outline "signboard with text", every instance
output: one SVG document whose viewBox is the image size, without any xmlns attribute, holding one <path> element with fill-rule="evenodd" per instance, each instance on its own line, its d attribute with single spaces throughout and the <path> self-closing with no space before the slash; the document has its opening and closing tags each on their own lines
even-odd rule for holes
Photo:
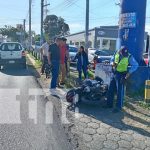
<svg viewBox="0 0 150 150">
<path fill-rule="evenodd" d="M 120 29 L 125 28 L 136 28 L 136 26 L 137 18 L 136 13 L 132 12 L 134 13 L 124 13 L 120 15 L 120 20 L 119 27 Z"/>
</svg>

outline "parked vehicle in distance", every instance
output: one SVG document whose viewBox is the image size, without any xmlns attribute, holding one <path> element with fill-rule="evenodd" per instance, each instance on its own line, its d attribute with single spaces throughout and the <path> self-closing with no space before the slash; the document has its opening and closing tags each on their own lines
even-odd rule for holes
<svg viewBox="0 0 150 150">
<path fill-rule="evenodd" d="M 40 46 L 40 41 L 35 41 L 35 45 L 33 45 L 33 48 L 35 52 L 40 52 L 41 44 Z"/>
<path fill-rule="evenodd" d="M 93 64 L 94 56 L 94 54 L 92 54 L 88 53 L 88 59 L 90 64 Z"/>
<path fill-rule="evenodd" d="M 143 56 L 144 60 L 146 64 L 147 66 L 149 62 L 149 60 L 148 53 L 144 53 Z"/>
<path fill-rule="evenodd" d="M 110 61 L 114 52 L 115 51 L 111 52 L 106 50 L 96 50 L 94 57 L 94 61 L 93 59 L 94 63 L 94 67 L 93 68 L 95 69 L 97 63 L 104 63 L 105 62 L 110 63 Z"/>
<path fill-rule="evenodd" d="M 96 50 L 95 48 L 88 48 L 88 54 L 94 55 L 95 54 Z"/>
<path fill-rule="evenodd" d="M 71 63 L 75 62 L 74 59 L 78 51 L 78 48 L 77 47 L 73 45 L 69 45 L 69 53 L 70 61 Z"/>
<path fill-rule="evenodd" d="M 25 70 L 26 66 L 26 57 L 25 52 L 21 44 L 17 42 L 5 42 L 7 43 L 2 43 L 0 46 L 0 69 L 2 65 L 3 66 L 12 65 L 18 64 L 22 66 L 22 68 L 24 68 Z"/>
</svg>

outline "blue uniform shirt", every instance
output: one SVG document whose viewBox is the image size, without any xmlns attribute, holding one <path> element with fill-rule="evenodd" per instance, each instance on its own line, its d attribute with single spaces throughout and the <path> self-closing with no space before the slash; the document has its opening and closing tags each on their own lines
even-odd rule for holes
<svg viewBox="0 0 150 150">
<path fill-rule="evenodd" d="M 131 55 L 129 58 L 129 63 L 128 72 L 131 74 L 137 70 L 139 66 L 138 62 L 137 62 L 133 56 Z M 111 59 L 110 62 L 111 65 L 114 61 L 116 52 Z"/>
</svg>

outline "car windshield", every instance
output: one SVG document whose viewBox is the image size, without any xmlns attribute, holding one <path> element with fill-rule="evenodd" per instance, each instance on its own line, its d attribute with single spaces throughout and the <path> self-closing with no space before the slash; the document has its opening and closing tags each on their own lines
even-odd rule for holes
<svg viewBox="0 0 150 150">
<path fill-rule="evenodd" d="M 109 54 L 107 52 L 99 50 L 98 49 L 95 53 L 95 55 L 102 56 L 109 56 Z"/>
<path fill-rule="evenodd" d="M 75 53 L 79 50 L 75 47 L 69 47 L 69 52 L 75 52 Z"/>
<path fill-rule="evenodd" d="M 22 50 L 22 48 L 20 44 L 16 43 L 5 43 L 3 44 L 2 44 L 0 49 L 3 51 L 18 51 Z"/>
</svg>

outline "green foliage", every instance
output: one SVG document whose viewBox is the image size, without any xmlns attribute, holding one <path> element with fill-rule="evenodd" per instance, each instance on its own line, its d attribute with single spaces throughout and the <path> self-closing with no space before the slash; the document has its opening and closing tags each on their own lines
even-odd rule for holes
<svg viewBox="0 0 150 150">
<path fill-rule="evenodd" d="M 61 35 L 65 36 L 63 35 L 68 35 L 70 30 L 69 26 L 66 22 L 65 24 L 65 20 L 63 18 L 59 17 L 58 17 L 55 15 L 49 15 L 45 18 L 44 23 L 44 28 L 46 35 L 47 33 L 49 37 L 52 38 L 58 35 L 63 36 Z"/>
<path fill-rule="evenodd" d="M 16 34 L 16 32 L 20 32 L 21 31 L 17 28 L 10 26 L 5 25 L 3 28 L 0 28 L 0 34 L 4 35 L 2 36 L 7 36 L 13 40 L 11 41 L 19 41 L 20 37 L 20 36 Z M 25 37 L 27 38 L 28 37 L 27 33 L 25 33 Z"/>
<path fill-rule="evenodd" d="M 150 103 L 147 103 L 143 101 L 140 101 L 139 104 L 139 106 L 144 107 L 142 108 L 150 110 Z"/>
<path fill-rule="evenodd" d="M 36 34 L 34 40 L 36 41 L 40 41 L 40 34 L 37 35 Z"/>
<path fill-rule="evenodd" d="M 10 26 L 5 25 L 3 28 L 0 28 L 0 34 L 5 35 L 3 36 L 8 36 L 10 38 L 14 41 L 18 41 L 18 35 L 17 37 L 16 32 L 20 32 L 19 31 L 17 28 Z"/>
</svg>

